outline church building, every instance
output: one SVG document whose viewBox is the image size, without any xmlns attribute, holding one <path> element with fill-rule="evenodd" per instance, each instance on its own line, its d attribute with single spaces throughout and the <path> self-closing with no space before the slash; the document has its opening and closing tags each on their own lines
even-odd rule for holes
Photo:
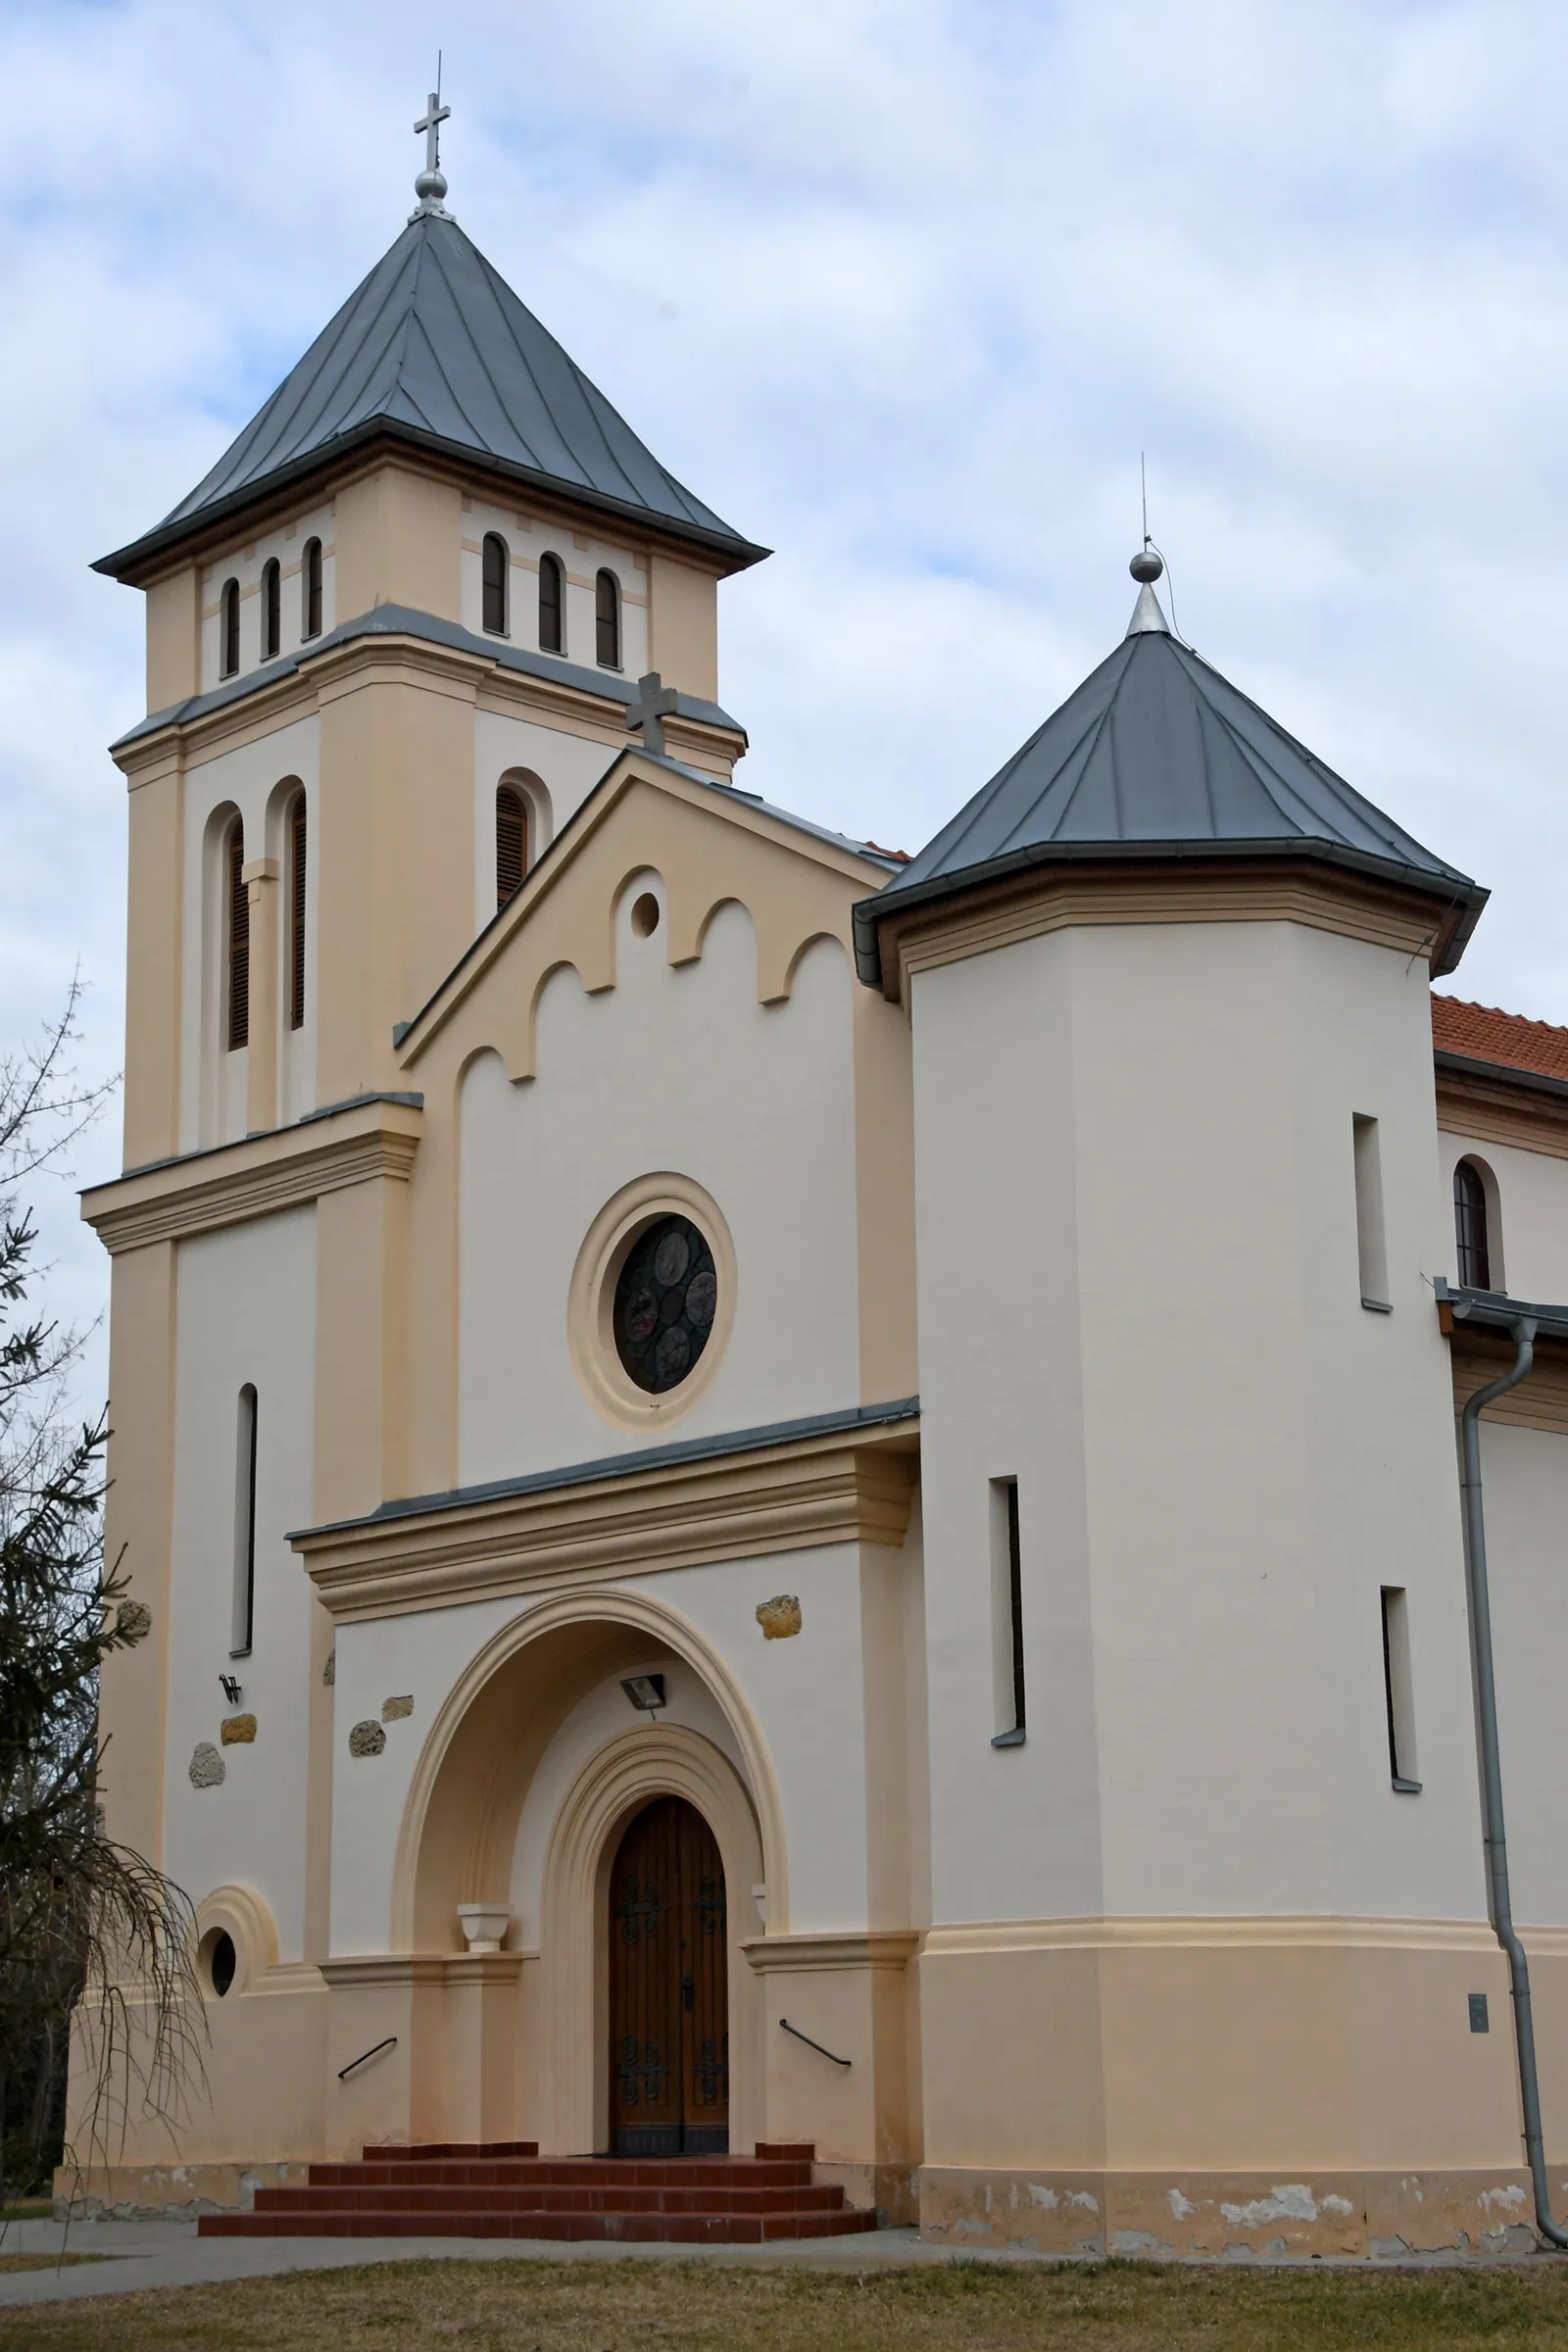
<svg viewBox="0 0 1568 2352">
<path fill-rule="evenodd" d="M 748 792 L 716 662 L 722 582 L 765 556 L 665 469 L 456 224 L 433 152 L 406 228 L 219 464 L 165 520 L 97 567 L 146 593 L 148 714 L 114 746 L 129 806 L 124 1173 L 83 1200 L 113 1264 L 109 1534 L 153 1630 L 103 1672 L 108 1826 L 189 1893 L 209 2040 L 174 2125 L 132 2114 L 87 2180 L 106 2206 L 192 2206 L 218 2232 L 753 2238 L 916 2225 L 932 2242 L 1073 2250 L 1354 2252 L 1521 2243 L 1568 2210 L 1568 1849 L 1560 1830 L 1568 1623 L 1568 1032 L 1445 997 L 1488 894 L 1379 811 L 1172 633 L 1148 549 L 1128 634 L 993 779 L 950 777 L 951 822 L 913 858 L 824 829 Z"/>
</svg>

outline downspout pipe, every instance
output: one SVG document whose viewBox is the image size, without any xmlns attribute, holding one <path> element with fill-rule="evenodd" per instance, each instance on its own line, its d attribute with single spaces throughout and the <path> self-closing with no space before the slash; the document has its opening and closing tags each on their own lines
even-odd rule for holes
<svg viewBox="0 0 1568 2352">
<path fill-rule="evenodd" d="M 1462 1505 L 1466 1570 L 1480 1754 L 1485 1847 L 1490 1922 L 1508 1960 L 1525 2147 L 1532 2180 L 1538 2231 L 1551 2246 L 1568 2251 L 1568 2234 L 1552 2218 L 1542 2129 L 1539 2081 L 1527 1954 L 1514 1927 L 1509 1887 L 1485 1528 L 1479 1425 L 1484 1408 L 1524 1380 L 1533 1365 L 1537 1326 L 1535 1318 L 1521 1315 L 1511 1327 L 1517 1352 L 1512 1367 L 1470 1396 L 1461 1414 Z"/>
</svg>

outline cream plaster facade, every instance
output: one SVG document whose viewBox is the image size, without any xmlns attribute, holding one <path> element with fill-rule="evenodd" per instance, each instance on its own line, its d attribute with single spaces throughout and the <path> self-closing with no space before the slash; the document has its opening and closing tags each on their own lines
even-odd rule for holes
<svg viewBox="0 0 1568 2352">
<path fill-rule="evenodd" d="M 733 2146 L 805 2138 L 853 2197 L 952 2242 L 1323 2251 L 1492 2241 L 1528 2222 L 1504 1964 L 1487 1919 L 1452 1414 L 1492 1358 L 1441 1331 L 1431 1285 L 1453 1280 L 1452 1166 L 1477 1158 L 1513 1295 L 1568 1298 L 1568 1149 L 1538 1104 L 1434 1088 L 1426 910 L 1356 873 L 1078 870 L 890 924 L 879 989 L 856 978 L 852 911 L 888 882 L 891 860 L 729 788 L 744 736 L 715 705 L 717 559 L 679 536 L 399 444 L 363 446 L 147 564 L 149 720 L 118 746 L 130 807 L 125 1175 L 84 1203 L 114 1258 L 111 1531 L 156 1632 L 104 1673 L 111 1824 L 170 1870 L 239 1959 L 177 2151 L 135 2123 L 98 2190 L 114 2200 L 233 2202 L 241 2182 L 378 2140 L 537 2138 L 548 2153 L 606 2144 L 608 1855 L 639 1805 L 675 1792 L 706 1814 L 726 1870 Z M 1549 1345 L 1485 1435 L 1517 1902 L 1535 1957 L 1549 2153 L 1568 2166 L 1568 1885 L 1552 1829 L 1567 1637 L 1558 1591 L 1568 1377 Z M 718 1274 L 713 1337 L 690 1381 L 648 1396 L 616 1362 L 605 1286 L 653 1214 L 679 1211 L 706 1233 Z M 251 872 L 250 1042 L 227 1048 L 224 828 L 238 815 Z M 1379 1594 L 1403 1593 L 1419 1792 L 1392 1787 Z M 288 1021 L 284 816 L 300 793 L 309 818 L 304 1015 Z M 660 759 L 627 734 L 627 685 L 652 666 L 685 699 Z M 497 913 L 496 788 L 526 796 L 530 870 Z M 593 581 L 618 579 L 624 654 L 615 681 L 593 674 Z M 566 570 L 566 644 L 554 662 L 534 648 L 540 554 Z M 508 542 L 510 630 L 483 632 L 479 551 L 489 530 Z M 323 644 L 301 644 L 297 566 L 308 536 L 323 541 Z M 1006 1492 L 1015 1481 L 1026 1726 L 1015 1725 Z M 273 556 L 285 568 L 280 659 L 260 662 L 256 590 Z M 241 673 L 220 686 L 217 598 L 241 583 Z M 500 1952 L 466 1950 L 460 1903 L 509 1913 Z M 255 1543 L 239 1503 L 247 1393 L 255 1392 Z M 224 1746 L 222 1673 L 238 1680 L 256 1740 Z M 664 1712 L 635 1714 L 621 1678 L 663 1674 Z M 254 1574 L 251 1643 L 231 1657 L 240 1573 Z M 797 1601 L 799 1632 L 765 1640 L 759 1607 Z M 1356 1198 L 1368 1121 L 1376 1122 L 1377 1203 Z M 848 2067 L 780 2033 L 783 2014 Z"/>
</svg>

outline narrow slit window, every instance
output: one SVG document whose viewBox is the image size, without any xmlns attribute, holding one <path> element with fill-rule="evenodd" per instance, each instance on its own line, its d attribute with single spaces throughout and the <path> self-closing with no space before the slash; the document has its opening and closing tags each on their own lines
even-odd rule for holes
<svg viewBox="0 0 1568 2352">
<path fill-rule="evenodd" d="M 236 817 L 226 837 L 224 881 L 226 902 L 227 996 L 227 1048 L 232 1053 L 248 1045 L 249 983 L 249 893 L 244 877 L 245 860 L 243 823 Z"/>
<path fill-rule="evenodd" d="M 497 533 L 485 535 L 482 552 L 482 622 L 486 632 L 505 635 L 508 628 L 508 588 L 509 555 L 506 543 Z"/>
<path fill-rule="evenodd" d="M 620 592 L 614 575 L 607 569 L 600 569 L 596 583 L 596 612 L 597 662 L 602 666 L 616 668 L 621 666 L 621 632 Z"/>
<path fill-rule="evenodd" d="M 1378 1119 L 1356 1114 L 1352 1120 L 1355 1204 L 1360 1294 L 1363 1307 L 1376 1312 L 1390 1312 L 1390 1305 Z"/>
<path fill-rule="evenodd" d="M 225 679 L 236 674 L 239 668 L 240 615 L 240 598 L 238 580 L 232 578 L 225 582 L 220 595 L 220 674 Z"/>
<path fill-rule="evenodd" d="M 1395 1791 L 1402 1793 L 1420 1793 L 1414 1729 L 1407 1592 L 1403 1588 L 1381 1588 L 1382 1633 L 1385 1697 L 1391 1779 Z"/>
<path fill-rule="evenodd" d="M 992 1744 L 1000 1748 L 1024 1744 L 1026 1720 L 1020 1533 L 1017 1480 L 1009 1478 L 991 1482 L 991 1527 L 993 1628 L 996 1730 Z"/>
<path fill-rule="evenodd" d="M 564 581 L 562 564 L 557 557 L 547 553 L 541 557 L 539 568 L 539 644 L 541 649 L 559 654 L 564 651 Z"/>
<path fill-rule="evenodd" d="M 322 552 L 320 539 L 313 537 L 306 543 L 302 561 L 302 638 L 309 640 L 320 634 L 322 626 Z"/>
<path fill-rule="evenodd" d="M 528 812 L 523 794 L 514 785 L 504 783 L 498 787 L 496 797 L 496 872 L 498 911 L 521 885 L 528 866 Z"/>
<path fill-rule="evenodd" d="M 279 563 L 274 559 L 268 562 L 264 568 L 262 580 L 262 616 L 263 660 L 270 660 L 278 655 L 281 642 L 281 571 Z"/>
<path fill-rule="evenodd" d="M 289 1027 L 298 1029 L 304 1025 L 306 999 L 306 925 L 308 851 L 306 799 L 302 792 L 292 802 L 289 818 Z"/>
<path fill-rule="evenodd" d="M 1461 1287 L 1488 1290 L 1493 1288 L 1487 1192 L 1482 1174 L 1473 1162 L 1461 1158 L 1454 1169 L 1454 1208 L 1458 1282 Z"/>
<path fill-rule="evenodd" d="M 251 1652 L 253 1638 L 256 1540 L 256 1489 L 258 1422 L 256 1387 L 248 1383 L 239 1392 L 236 1454 L 233 1585 L 231 1656 L 244 1656 Z"/>
</svg>

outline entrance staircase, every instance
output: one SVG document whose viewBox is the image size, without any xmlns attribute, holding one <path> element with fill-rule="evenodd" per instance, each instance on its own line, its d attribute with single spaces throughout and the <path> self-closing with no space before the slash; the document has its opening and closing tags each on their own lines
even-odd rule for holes
<svg viewBox="0 0 1568 2352">
<path fill-rule="evenodd" d="M 254 2210 L 204 2215 L 198 2226 L 202 2237 L 439 2236 L 736 2243 L 847 2234 L 875 2229 L 875 2214 L 847 2207 L 841 2186 L 812 2184 L 812 2143 L 759 2143 L 755 2156 L 539 2159 L 535 2142 L 365 2148 L 361 2162 L 311 2164 L 306 2185 L 256 2189 Z"/>
</svg>

